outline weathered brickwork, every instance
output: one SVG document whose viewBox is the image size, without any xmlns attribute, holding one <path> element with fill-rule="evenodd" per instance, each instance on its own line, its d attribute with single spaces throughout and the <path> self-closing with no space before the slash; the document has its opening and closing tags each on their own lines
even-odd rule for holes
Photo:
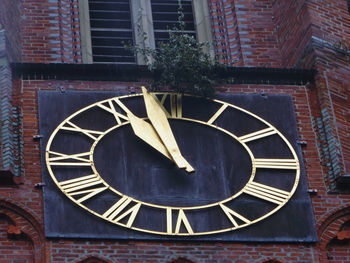
<svg viewBox="0 0 350 263">
<path fill-rule="evenodd" d="M 37 1 L 23 1 L 22 8 L 22 30 L 23 62 L 50 63 L 77 63 L 81 62 L 80 40 L 79 27 L 78 1 L 43 0 Z"/>
<path fill-rule="evenodd" d="M 335 191 L 336 187 L 336 182 L 340 176 L 349 173 L 349 118 L 348 114 L 349 108 L 349 60 L 350 16 L 346 1 L 314 1 L 276 1 L 274 5 L 274 13 L 283 67 L 296 65 L 306 68 L 316 68 L 318 72 L 316 79 L 316 90 L 311 98 L 315 128 L 318 133 L 318 149 L 321 154 L 321 162 L 324 167 L 324 179 L 329 190 Z"/>
<path fill-rule="evenodd" d="M 271 67 L 281 67 L 281 58 L 277 40 L 277 31 L 274 22 L 273 11 L 273 1 L 267 0 L 255 0 L 257 1 L 249 0 L 235 0 L 235 7 L 237 18 L 240 39 L 243 58 L 243 65 L 246 66 Z"/>
<path fill-rule="evenodd" d="M 0 159 L 0 169 L 4 177 L 4 173 L 9 174 L 13 174 L 14 162 L 14 155 L 12 115 L 11 111 L 12 107 L 12 90 L 11 71 L 9 63 L 9 59 L 7 49 L 9 43 L 6 36 L 6 31 L 2 30 L 0 33 L 0 95 Z"/>
<path fill-rule="evenodd" d="M 0 3 L 0 169 L 4 176 L 11 176 L 15 173 L 16 149 L 14 134 L 17 130 L 15 126 L 19 124 L 13 119 L 12 94 L 12 73 L 10 67 L 10 62 L 21 61 L 21 53 L 20 20 L 21 4 L 19 0 L 15 0 L 11 1 L 7 0 L 1 0 Z M 7 182 L 12 179 L 6 179 Z"/>
<path fill-rule="evenodd" d="M 61 242 L 52 244 L 52 262 L 77 262 L 86 257 L 85 254 L 93 255 L 108 262 L 139 262 L 137 263 L 173 262 L 180 257 L 189 260 L 183 262 L 201 262 L 205 263 L 214 262 L 268 262 L 268 260 L 279 259 L 277 262 L 315 262 L 315 256 L 310 246 L 301 247 L 298 245 L 280 245 L 279 247 L 267 245 L 231 244 L 220 243 L 212 244 L 195 244 L 179 243 L 175 244 L 165 243 L 153 243 L 127 242 L 120 244 L 113 242 L 88 242 L 84 241 L 74 242 L 63 240 Z M 280 260 L 283 253 L 284 260 Z"/>
<path fill-rule="evenodd" d="M 175 243 L 102 240 L 48 239 L 44 237 L 41 178 L 40 141 L 32 138 L 39 134 L 37 90 L 117 91 L 129 92 L 129 87 L 139 87 L 141 83 L 50 80 L 29 80 L 13 79 L 8 62 L 15 61 L 41 63 L 81 63 L 81 50 L 78 0 L 0 0 L 0 40 L 0 72 L 1 158 L 3 167 L 9 163 L 12 169 L 20 178 L 16 187 L 0 185 L 0 263 L 59 262 L 173 262 L 181 263 L 196 262 L 289 262 L 349 262 L 349 238 L 342 239 L 345 231 L 349 231 L 350 213 L 350 192 L 337 189 L 337 181 L 340 176 L 350 173 L 350 16 L 346 0 L 303 0 L 297 1 L 277 0 L 208 0 L 211 17 L 213 37 L 216 41 L 216 52 L 222 56 L 222 62 L 231 65 L 265 67 L 296 67 L 317 69 L 315 83 L 304 86 L 269 85 L 217 85 L 217 92 L 225 93 L 290 94 L 293 99 L 307 180 L 319 239 L 316 244 L 262 243 L 209 243 L 181 242 Z M 10 155 L 4 150 L 10 147 Z"/>
<path fill-rule="evenodd" d="M 33 246 L 30 240 L 19 230 L 18 230 L 9 217 L 5 216 L 7 215 L 0 214 L 0 249 L 1 257 L 0 262 L 5 263 L 10 263 L 16 260 L 22 260 L 22 262 L 34 262 L 34 257 Z M 16 251 L 16 254 L 13 252 Z"/>
<path fill-rule="evenodd" d="M 276 29 L 277 37 L 277 41 L 281 56 L 281 67 L 293 67 L 304 51 L 311 38 L 312 33 L 311 26 L 311 18 L 309 14 L 308 6 L 305 0 L 301 1 L 293 1 L 284 0 L 280 1 L 275 1 L 273 5 L 273 18 Z"/>
<path fill-rule="evenodd" d="M 12 125 L 11 116 L 12 118 L 11 109 L 12 84 L 10 80 L 11 78 L 11 73 L 9 65 L 4 65 L 0 67 L 0 83 L 1 87 L 0 94 L 1 101 L 0 102 L 0 107 L 1 129 L 0 133 L 1 137 L 1 141 L 0 145 L 1 147 L 0 160 L 0 168 L 7 170 L 13 170 L 13 153 L 14 147 L 13 142 Z"/>
<path fill-rule="evenodd" d="M 21 20 L 20 16 L 21 12 L 21 0 L 0 0 L 0 32 L 6 36 L 7 45 L 6 54 L 10 62 L 21 61 L 21 47 L 22 47 L 20 34 L 21 28 Z"/>
<path fill-rule="evenodd" d="M 58 1 L 59 26 L 60 36 L 59 34 L 60 44 L 61 60 L 65 63 L 77 63 L 82 62 L 81 52 L 80 38 L 79 14 L 78 10 L 79 8 L 77 0 L 72 1 L 70 0 L 64 1 Z"/>
<path fill-rule="evenodd" d="M 325 42 L 317 41 L 317 45 L 315 45 L 315 51 L 318 58 L 317 63 L 319 70 L 317 85 L 317 101 L 319 102 L 320 112 L 318 119 L 322 123 L 324 131 L 324 140 L 320 140 L 320 145 L 324 150 L 328 152 L 329 160 L 325 164 L 330 168 L 326 177 L 326 181 L 331 189 L 334 190 L 336 186 L 334 182 L 340 175 L 349 173 L 350 162 L 349 141 L 350 130 L 349 115 L 349 103 L 350 89 L 349 91 L 350 80 L 349 76 L 350 68 L 348 67 L 350 59 L 350 52 L 336 48 L 332 44 Z"/>
<path fill-rule="evenodd" d="M 322 39 L 344 47 L 349 48 L 350 34 L 349 28 L 350 26 L 350 15 L 348 9 L 347 0 L 339 0 L 341 1 L 333 0 L 322 1 L 314 0 L 306 1 L 312 21 L 312 27 L 313 35 Z"/>
<path fill-rule="evenodd" d="M 234 2 L 234 0 L 228 1 L 222 1 L 212 0 L 208 2 L 210 7 L 210 12 L 212 23 L 213 39 L 216 53 L 219 55 L 220 62 L 230 65 L 242 65 L 243 60 L 242 59 L 241 47 L 238 29 L 237 17 Z"/>
</svg>

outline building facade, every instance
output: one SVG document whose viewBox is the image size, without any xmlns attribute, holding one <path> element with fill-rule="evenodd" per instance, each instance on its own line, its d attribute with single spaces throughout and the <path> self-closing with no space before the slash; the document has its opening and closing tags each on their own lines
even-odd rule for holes
<svg viewBox="0 0 350 263">
<path fill-rule="evenodd" d="M 178 1 L 134 0 L 116 1 L 70 0 L 0 0 L 0 115 L 1 119 L 0 146 L 0 262 L 179 262 L 350 262 L 350 185 L 350 23 L 349 2 L 345 0 L 206 0 L 182 1 L 188 32 L 200 40 L 214 43 L 206 52 L 220 56 L 220 62 L 228 66 L 225 77 L 230 80 L 215 86 L 218 96 L 244 95 L 247 99 L 256 96 L 269 99 L 277 95 L 285 95 L 290 98 L 297 136 L 294 147 L 299 157 L 301 179 L 300 200 L 288 195 L 290 199 L 310 204 L 311 211 L 290 210 L 284 207 L 275 214 L 300 211 L 289 218 L 295 232 L 308 220 L 305 238 L 295 235 L 292 239 L 278 227 L 275 234 L 272 225 L 265 236 L 256 233 L 260 231 L 259 222 L 246 228 L 254 228 L 249 239 L 246 233 L 222 237 L 218 235 L 214 238 L 166 237 L 118 235 L 100 237 L 98 230 L 86 235 L 63 230 L 71 224 L 84 224 L 84 219 L 77 218 L 72 222 L 66 206 L 54 213 L 48 208 L 51 188 L 47 168 L 53 161 L 66 156 L 48 157 L 45 164 L 45 148 L 50 132 L 44 134 L 46 114 L 39 94 L 97 94 L 132 94 L 141 92 L 140 87 L 149 83 L 150 76 L 141 57 L 136 57 L 122 48 L 127 41 L 138 44 L 142 40 L 136 31 L 139 26 L 147 35 L 147 47 L 157 47 L 157 41 L 166 38 L 167 26 L 177 15 Z M 183 227 L 170 234 L 191 233 L 187 218 L 180 209 L 170 228 L 178 229 L 176 220 Z M 220 203 L 230 221 L 239 226 L 247 217 L 236 217 L 237 213 Z M 279 129 L 284 117 L 280 115 L 281 108 L 273 108 L 277 120 L 271 113 L 267 120 Z M 130 220 L 124 224 L 127 233 L 133 227 L 129 216 L 135 209 L 124 215 Z M 64 119 L 74 113 L 61 106 Z M 271 195 L 275 195 L 276 189 L 263 187 Z M 55 198 L 68 198 L 57 190 Z M 85 188 L 86 192 L 95 194 L 96 188 Z M 82 133 L 95 137 L 86 127 Z M 254 114 L 265 116 L 259 108 Z M 71 211 L 81 211 L 75 205 Z M 288 128 L 280 128 L 287 134 Z M 57 113 L 51 112 L 52 120 Z M 240 135 L 240 140 L 247 141 Z"/>
</svg>

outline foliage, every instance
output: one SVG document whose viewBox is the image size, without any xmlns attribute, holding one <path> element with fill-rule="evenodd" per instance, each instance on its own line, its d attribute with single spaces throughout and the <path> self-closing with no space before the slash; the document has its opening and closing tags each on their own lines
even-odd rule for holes
<svg viewBox="0 0 350 263">
<path fill-rule="evenodd" d="M 153 73 L 153 79 L 151 85 L 151 90 L 156 90 L 169 89 L 181 93 L 187 93 L 209 97 L 214 95 L 215 76 L 213 74 L 213 69 L 218 65 L 203 49 L 209 47 L 209 43 L 200 43 L 192 36 L 185 32 L 185 22 L 183 21 L 184 15 L 180 7 L 179 12 L 178 25 L 168 30 L 169 34 L 169 41 L 157 42 L 157 49 L 152 49 L 146 46 L 147 36 L 143 30 L 140 15 L 137 27 L 139 36 L 143 39 L 142 44 L 131 47 L 134 53 L 141 55 L 149 68 Z"/>
</svg>

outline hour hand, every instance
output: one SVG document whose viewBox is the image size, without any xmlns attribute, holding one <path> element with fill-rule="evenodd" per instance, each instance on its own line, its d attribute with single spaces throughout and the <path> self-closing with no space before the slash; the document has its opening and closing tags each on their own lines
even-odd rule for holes
<svg viewBox="0 0 350 263">
<path fill-rule="evenodd" d="M 143 95 L 145 103 L 147 113 L 148 117 L 161 140 L 169 153 L 173 160 L 179 168 L 184 169 L 188 172 L 194 172 L 193 168 L 182 155 L 173 134 L 167 118 L 165 113 L 158 101 L 147 91 L 145 87 L 142 87 Z"/>
<path fill-rule="evenodd" d="M 160 139 L 158 135 L 152 125 L 140 118 L 136 117 L 133 113 L 129 112 L 127 114 L 132 128 L 136 136 L 137 136 L 158 151 L 171 160 L 172 160 L 172 158 L 169 154 L 166 148 Z"/>
<path fill-rule="evenodd" d="M 156 131 L 153 127 L 152 125 L 140 118 L 136 117 L 133 113 L 127 111 L 127 115 L 129 119 L 132 128 L 136 136 L 137 136 L 155 149 L 164 155 L 164 156 L 173 161 L 173 159 L 169 153 L 167 149 L 162 142 Z M 187 173 L 188 172 L 194 172 L 190 169 L 186 168 Z"/>
</svg>

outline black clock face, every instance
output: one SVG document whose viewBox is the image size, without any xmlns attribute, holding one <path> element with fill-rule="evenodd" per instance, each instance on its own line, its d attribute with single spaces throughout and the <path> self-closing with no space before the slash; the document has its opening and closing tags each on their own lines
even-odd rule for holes
<svg viewBox="0 0 350 263">
<path fill-rule="evenodd" d="M 119 128 L 114 128 L 95 143 L 93 157 L 96 170 L 100 175 L 107 174 L 111 175 L 105 181 L 117 191 L 126 195 L 145 202 L 161 206 L 182 207 L 192 207 L 212 205 L 229 198 L 241 190 L 248 182 L 252 174 L 251 156 L 243 145 L 236 139 L 224 134 L 220 130 L 192 121 L 174 119 L 169 121 L 175 136 L 183 153 L 196 171 L 190 174 L 178 168 L 173 162 L 154 150 L 141 140 L 133 135 L 132 129 L 129 124 Z M 224 146 L 232 151 L 223 154 L 222 158 L 217 158 Z M 121 158 L 120 153 L 125 153 L 126 158 Z M 227 174 L 227 177 L 216 176 L 219 174 Z M 191 152 L 191 149 L 197 149 L 201 152 Z M 212 188 L 214 183 L 216 187 Z"/>
<path fill-rule="evenodd" d="M 300 174 L 299 160 L 293 147 L 283 134 L 273 125 L 256 114 L 224 101 L 199 98 L 193 96 L 168 93 L 159 93 L 152 95 L 160 106 L 156 108 L 156 119 L 160 111 L 166 115 L 171 131 L 184 158 L 193 167 L 194 172 L 190 173 L 178 168 L 174 161 L 153 147 L 153 142 L 145 142 L 148 131 L 142 125 L 141 134 L 136 135 L 139 130 L 132 126 L 136 121 L 154 129 L 155 124 L 150 121 L 142 94 L 114 97 L 96 102 L 69 115 L 53 131 L 46 146 L 45 160 L 50 176 L 62 193 L 79 208 L 88 212 L 85 216 L 91 216 L 119 227 L 153 234 L 171 236 L 191 236 L 217 234 L 249 227 L 276 213 L 289 202 L 297 188 Z M 130 118 L 131 113 L 135 116 L 136 120 Z M 157 138 L 156 142 L 166 143 Z"/>
</svg>

